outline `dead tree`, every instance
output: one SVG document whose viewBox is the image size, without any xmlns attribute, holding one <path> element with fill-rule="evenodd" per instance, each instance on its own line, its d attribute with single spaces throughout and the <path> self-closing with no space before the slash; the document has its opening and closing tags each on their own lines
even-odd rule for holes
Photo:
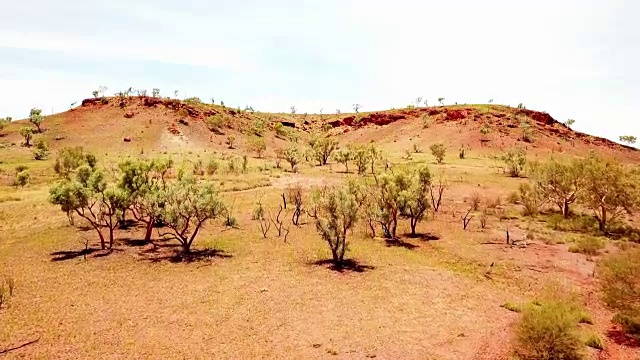
<svg viewBox="0 0 640 360">
<path fill-rule="evenodd" d="M 446 185 L 441 176 L 437 184 L 433 183 L 430 187 L 430 193 L 432 205 L 434 212 L 438 212 L 441 204 L 443 194 L 446 189 Z"/>
<path fill-rule="evenodd" d="M 283 214 L 284 209 L 282 205 L 280 205 L 278 210 L 275 216 L 271 216 L 271 221 L 278 233 L 277 237 L 281 237 L 284 227 L 284 223 L 282 214 Z"/>
<path fill-rule="evenodd" d="M 290 188 L 288 192 L 289 192 L 289 201 L 296 207 L 293 211 L 292 218 L 292 223 L 297 226 L 299 225 L 300 218 L 304 210 L 303 207 L 303 195 L 302 190 L 299 186 L 294 188 Z"/>
<path fill-rule="evenodd" d="M 466 230 L 469 223 L 474 216 L 469 216 L 472 210 L 473 209 L 469 209 L 465 215 L 460 217 L 463 222 L 463 230 Z"/>
</svg>

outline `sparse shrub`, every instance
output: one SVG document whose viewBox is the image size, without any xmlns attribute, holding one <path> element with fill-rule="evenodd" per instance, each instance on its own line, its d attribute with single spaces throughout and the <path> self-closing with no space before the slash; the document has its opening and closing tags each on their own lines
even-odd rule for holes
<svg viewBox="0 0 640 360">
<path fill-rule="evenodd" d="M 15 169 L 16 173 L 18 173 L 24 171 L 28 169 L 28 166 L 27 166 L 23 164 L 20 164 L 16 165 Z"/>
<path fill-rule="evenodd" d="M 14 294 L 15 288 L 15 281 L 13 277 L 10 276 L 6 276 L 1 279 L 0 284 L 0 309 L 7 306 L 11 298 Z"/>
<path fill-rule="evenodd" d="M 198 97 L 190 97 L 183 100 L 185 101 L 183 102 L 194 105 L 202 104 L 202 102 L 200 98 Z"/>
<path fill-rule="evenodd" d="M 508 172 L 511 177 L 519 177 L 524 169 L 526 162 L 526 155 L 524 150 L 520 148 L 510 149 L 506 154 L 502 155 L 500 159 L 507 165 Z"/>
<path fill-rule="evenodd" d="M 157 88 L 153 88 L 152 91 L 152 97 L 157 98 L 161 97 L 160 96 L 160 89 Z"/>
<path fill-rule="evenodd" d="M 29 183 L 30 179 L 30 173 L 26 170 L 24 170 L 17 173 L 14 181 L 14 185 L 17 187 L 18 186 L 23 187 L 27 185 Z"/>
<path fill-rule="evenodd" d="M 216 174 L 219 169 L 220 165 L 218 161 L 214 158 L 213 158 L 209 160 L 206 166 L 206 171 L 208 175 L 212 175 Z"/>
<path fill-rule="evenodd" d="M 247 150 L 248 150 L 255 153 L 258 158 L 261 158 L 263 154 L 266 150 L 266 144 L 265 139 L 257 137 L 253 137 L 247 144 Z"/>
<path fill-rule="evenodd" d="M 486 209 L 483 209 L 480 214 L 479 218 L 480 224 L 482 229 L 485 229 L 487 225 L 488 218 L 488 214 Z"/>
<path fill-rule="evenodd" d="M 184 108 L 180 108 L 177 112 L 178 117 L 182 118 L 180 119 L 184 119 L 188 117 L 189 117 L 189 112 Z"/>
<path fill-rule="evenodd" d="M 502 198 L 500 195 L 496 195 L 496 196 L 488 198 L 487 200 L 487 204 L 486 205 L 488 209 L 495 209 L 501 206 L 502 204 Z"/>
<path fill-rule="evenodd" d="M 519 191 L 511 191 L 507 197 L 507 202 L 511 204 L 517 204 L 521 202 L 520 194 Z"/>
<path fill-rule="evenodd" d="M 422 125 L 423 129 L 425 129 L 430 128 L 433 123 L 433 121 L 429 116 L 428 114 L 424 114 L 422 117 Z"/>
<path fill-rule="evenodd" d="M 219 114 L 205 118 L 205 123 L 210 131 L 221 134 L 221 129 L 226 127 L 227 128 L 230 126 L 231 122 L 230 118 L 227 116 Z"/>
<path fill-rule="evenodd" d="M 520 127 L 520 128 L 522 132 L 522 140 L 526 142 L 533 143 L 535 140 L 532 127 L 531 126 L 527 120 L 521 122 Z"/>
<path fill-rule="evenodd" d="M 261 202 L 258 202 L 254 208 L 252 218 L 259 222 L 260 229 L 262 234 L 266 239 L 271 226 L 271 223 L 267 216 L 266 210 L 264 208 Z"/>
<path fill-rule="evenodd" d="M 446 148 L 444 144 L 442 143 L 437 143 L 430 146 L 430 150 L 431 150 L 433 156 L 435 157 L 438 164 L 442 163 L 445 157 L 446 152 Z"/>
<path fill-rule="evenodd" d="M 604 296 L 605 303 L 612 309 L 618 313 L 614 319 L 614 321 L 620 324 L 628 334 L 640 338 L 640 248 L 631 248 L 616 254 L 610 255 L 599 264 L 600 283 Z"/>
<path fill-rule="evenodd" d="M 236 139 L 234 135 L 228 135 L 226 139 L 226 144 L 227 144 L 229 149 L 234 149 L 234 147 Z"/>
<path fill-rule="evenodd" d="M 461 146 L 459 150 L 459 158 L 461 159 L 465 159 L 469 148 L 465 147 L 466 146 Z"/>
<path fill-rule="evenodd" d="M 262 119 L 257 119 L 253 121 L 253 126 L 252 130 L 253 132 L 256 136 L 263 136 L 266 130 L 266 124 L 264 120 Z"/>
<path fill-rule="evenodd" d="M 234 156 L 228 160 L 228 164 L 227 166 L 229 173 L 237 174 L 238 173 L 240 169 L 240 165 L 238 162 L 238 158 Z"/>
<path fill-rule="evenodd" d="M 525 183 L 526 184 L 520 184 L 519 189 L 518 197 L 524 206 L 524 210 L 523 215 L 528 216 L 535 216 L 539 214 L 540 210 L 544 203 L 545 199 L 537 188 Z"/>
<path fill-rule="evenodd" d="M 44 117 L 42 114 L 42 109 L 32 108 L 30 111 L 29 121 L 35 126 L 36 126 L 36 132 L 38 133 L 42 133 L 42 130 L 41 125 L 44 119 Z"/>
<path fill-rule="evenodd" d="M 242 171 L 243 173 L 247 173 L 248 171 L 248 156 L 245 154 L 243 154 L 242 159 Z"/>
<path fill-rule="evenodd" d="M 476 191 L 474 191 L 469 198 L 471 203 L 471 207 L 473 211 L 478 211 L 479 208 L 482 200 L 480 194 Z"/>
<path fill-rule="evenodd" d="M 580 238 L 569 248 L 569 252 L 576 253 L 580 253 L 593 256 L 598 255 L 599 251 L 605 248 L 605 242 L 601 239 L 597 237 L 589 236 L 580 237 Z"/>
<path fill-rule="evenodd" d="M 6 126 L 10 121 L 9 121 L 5 119 L 0 118 L 0 132 L 3 131 Z"/>
<path fill-rule="evenodd" d="M 369 148 L 365 146 L 359 146 L 354 148 L 354 158 L 358 170 L 358 174 L 364 174 L 371 159 L 372 154 Z"/>
<path fill-rule="evenodd" d="M 620 141 L 625 143 L 630 146 L 636 143 L 637 139 L 637 137 L 629 135 L 622 135 L 624 136 L 620 136 L 619 139 Z"/>
<path fill-rule="evenodd" d="M 203 161 L 202 159 L 198 159 L 192 164 L 194 164 L 193 169 L 193 175 L 203 176 L 205 173 L 205 171 Z"/>
<path fill-rule="evenodd" d="M 522 360 L 551 360 L 555 359 L 574 360 L 583 359 L 584 346 L 579 335 L 577 321 L 572 306 L 556 300 L 542 303 L 538 306 L 533 304 L 525 308 L 517 329 L 517 341 L 515 353 Z"/>
<path fill-rule="evenodd" d="M 29 147 L 30 145 L 31 147 L 31 140 L 33 137 L 34 131 L 32 127 L 24 126 L 26 127 L 22 127 L 20 131 L 21 137 L 22 135 L 25 140 L 25 146 Z"/>
<path fill-rule="evenodd" d="M 43 160 L 47 158 L 49 154 L 49 147 L 48 145 L 43 138 L 38 138 L 35 142 L 34 146 L 35 148 L 33 154 L 35 160 Z"/>
<path fill-rule="evenodd" d="M 480 132 L 480 133 L 484 136 L 488 135 L 491 131 L 490 127 L 489 127 L 485 124 L 481 127 Z"/>
<path fill-rule="evenodd" d="M 413 152 L 416 153 L 422 153 L 422 150 L 417 143 L 413 143 Z"/>
<path fill-rule="evenodd" d="M 569 218 L 565 218 L 560 214 L 555 214 L 547 217 L 547 224 L 550 228 L 558 231 L 573 232 L 592 233 L 597 231 L 597 221 L 594 217 L 586 215 L 575 215 Z"/>
</svg>

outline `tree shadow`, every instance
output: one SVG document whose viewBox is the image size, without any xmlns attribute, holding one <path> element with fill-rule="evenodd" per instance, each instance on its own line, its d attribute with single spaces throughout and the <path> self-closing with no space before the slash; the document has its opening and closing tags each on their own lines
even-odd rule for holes
<svg viewBox="0 0 640 360">
<path fill-rule="evenodd" d="M 230 258 L 234 256 L 227 253 L 223 250 L 215 249 L 203 249 L 193 250 L 187 254 L 178 249 L 174 249 L 169 251 L 150 251 L 146 253 L 150 255 L 145 259 L 153 263 L 167 262 L 174 263 L 185 263 L 208 262 L 216 258 Z M 165 248 L 174 247 L 176 246 L 165 246 Z"/>
<path fill-rule="evenodd" d="M 607 337 L 617 344 L 623 346 L 636 348 L 640 347 L 640 340 L 631 336 L 627 334 L 622 330 L 618 328 L 614 328 L 607 331 Z"/>
<path fill-rule="evenodd" d="M 126 246 L 131 247 L 143 247 L 147 245 L 153 244 L 154 242 L 150 240 L 148 241 L 143 239 L 127 238 L 121 238 L 123 239 L 119 239 L 119 242 Z"/>
<path fill-rule="evenodd" d="M 56 262 L 65 261 L 75 259 L 81 257 L 86 258 L 90 257 L 95 258 L 99 258 L 108 256 L 115 252 L 123 251 L 115 248 L 110 249 L 88 248 L 75 251 L 58 251 L 50 253 L 52 257 L 51 261 Z M 95 255 L 91 256 L 89 255 L 96 253 Z"/>
<path fill-rule="evenodd" d="M 419 246 L 403 241 L 400 239 L 386 239 L 385 242 L 387 247 L 399 247 L 404 248 L 409 250 L 413 250 L 419 247 Z"/>
<path fill-rule="evenodd" d="M 418 239 L 424 241 L 432 241 L 441 240 L 440 236 L 429 233 L 418 233 L 414 234 L 408 233 L 403 235 L 407 237 L 407 238 L 416 239 Z"/>
<path fill-rule="evenodd" d="M 350 272 L 363 273 L 375 269 L 375 266 L 365 265 L 360 263 L 356 260 L 350 259 L 344 260 L 339 264 L 334 263 L 333 259 L 323 259 L 311 263 L 310 265 L 319 266 L 325 267 L 333 271 L 340 272 L 338 273 Z"/>
</svg>

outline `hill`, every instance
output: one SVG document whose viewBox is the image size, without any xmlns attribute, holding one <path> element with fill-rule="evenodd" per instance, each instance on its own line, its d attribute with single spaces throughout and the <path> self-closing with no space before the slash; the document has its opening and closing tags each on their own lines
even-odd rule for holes
<svg viewBox="0 0 640 360">
<path fill-rule="evenodd" d="M 288 141 L 308 138 L 312 133 L 327 129 L 343 143 L 374 143 L 387 149 L 400 152 L 414 143 L 423 148 L 434 142 L 443 142 L 455 150 L 462 145 L 483 153 L 498 152 L 519 145 L 535 154 L 560 153 L 582 155 L 591 150 L 632 161 L 640 161 L 640 154 L 633 148 L 624 146 L 606 139 L 577 132 L 554 119 L 547 113 L 498 105 L 461 105 L 400 109 L 352 114 L 284 114 L 253 112 L 202 103 L 147 97 L 86 98 L 78 108 L 46 117 L 44 121 L 44 136 L 54 149 L 74 145 L 81 145 L 90 150 L 108 153 L 165 153 L 197 151 L 225 151 L 227 138 L 233 135 L 240 148 L 255 134 L 257 124 L 263 124 L 268 151 L 272 154 L 273 149 L 285 146 Z M 18 145 L 21 141 L 19 130 L 26 120 L 9 123 L 1 142 L 10 145 Z M 288 130 L 290 137 L 281 131 L 277 128 Z"/>
</svg>

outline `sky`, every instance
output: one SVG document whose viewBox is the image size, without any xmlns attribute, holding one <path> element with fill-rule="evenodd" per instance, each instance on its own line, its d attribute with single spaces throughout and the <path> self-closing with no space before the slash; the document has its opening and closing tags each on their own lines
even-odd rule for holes
<svg viewBox="0 0 640 360">
<path fill-rule="evenodd" d="M 574 129 L 616 140 L 620 134 L 640 136 L 636 107 L 640 94 L 640 5 L 637 0 L 555 0 L 519 1 L 508 0 L 390 1 L 364 0 L 234 0 L 120 0 L 98 1 L 5 0 L 0 13 L 0 117 L 26 118 L 32 106 L 42 108 L 46 114 L 68 110 L 70 104 L 89 97 L 102 84 L 109 94 L 129 88 L 146 89 L 159 88 L 163 96 L 199 97 L 204 101 L 224 101 L 227 106 L 251 106 L 258 111 L 285 112 L 295 105 L 298 112 L 350 112 L 354 103 L 362 104 L 362 112 L 404 107 L 420 96 L 433 105 L 443 96 L 446 103 L 494 103 L 515 106 L 522 102 L 527 108 L 547 112 L 560 121 L 575 119 Z"/>
</svg>

